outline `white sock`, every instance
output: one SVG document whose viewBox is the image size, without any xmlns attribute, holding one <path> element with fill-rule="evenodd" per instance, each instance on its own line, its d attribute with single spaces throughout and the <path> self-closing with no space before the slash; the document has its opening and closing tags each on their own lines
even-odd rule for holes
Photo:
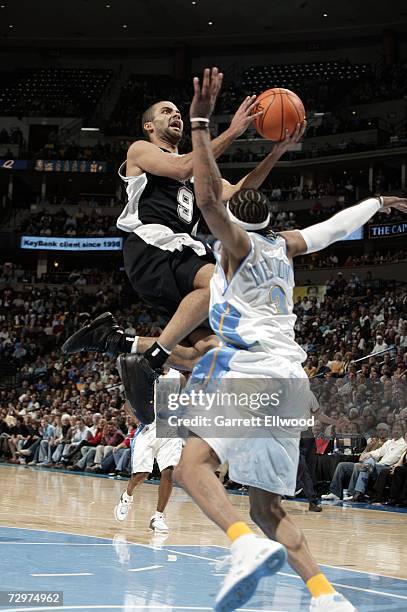
<svg viewBox="0 0 407 612">
<path fill-rule="evenodd" d="M 154 518 L 161 518 L 163 517 L 163 513 L 161 512 L 155 511 L 154 516 Z"/>
<path fill-rule="evenodd" d="M 128 491 L 124 491 L 124 493 L 122 495 L 123 500 L 126 501 L 131 501 L 133 500 L 133 496 L 129 496 L 127 492 Z"/>
<path fill-rule="evenodd" d="M 249 544 L 252 539 L 257 537 L 255 533 L 248 533 L 250 534 L 245 534 L 237 538 L 231 545 L 231 550 L 233 551 L 235 550 L 242 545 L 244 545 Z"/>
<path fill-rule="evenodd" d="M 139 336 L 135 336 L 131 349 L 131 353 L 138 353 L 138 346 Z"/>
</svg>

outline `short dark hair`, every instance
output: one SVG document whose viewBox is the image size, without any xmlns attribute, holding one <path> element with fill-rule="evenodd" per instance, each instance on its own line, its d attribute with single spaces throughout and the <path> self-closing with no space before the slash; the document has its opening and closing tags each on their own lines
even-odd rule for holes
<svg viewBox="0 0 407 612">
<path fill-rule="evenodd" d="M 250 223 L 260 223 L 266 220 L 270 210 L 270 203 L 267 197 L 259 190 L 251 188 L 242 188 L 235 193 L 229 201 L 229 208 L 233 215 L 243 222 Z M 271 227 L 271 225 L 261 230 L 255 230 L 258 234 L 271 238 L 275 238 L 276 236 Z"/>
<path fill-rule="evenodd" d="M 141 124 L 142 129 L 144 136 L 147 140 L 150 140 L 150 135 L 148 131 L 144 129 L 144 124 L 148 122 L 151 122 L 154 118 L 154 112 L 155 108 L 158 103 L 154 103 L 146 109 L 142 115 Z"/>
</svg>

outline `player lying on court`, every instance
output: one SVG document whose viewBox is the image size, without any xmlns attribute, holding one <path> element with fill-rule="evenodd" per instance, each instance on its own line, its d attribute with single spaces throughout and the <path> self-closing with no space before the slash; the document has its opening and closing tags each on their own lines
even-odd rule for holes
<svg viewBox="0 0 407 612">
<path fill-rule="evenodd" d="M 161 475 L 158 491 L 158 499 L 156 511 L 150 520 L 149 528 L 157 532 L 168 532 L 169 528 L 165 520 L 164 513 L 172 492 L 173 484 L 173 469 L 179 462 L 182 450 L 182 439 L 171 437 L 167 438 L 157 437 L 155 422 L 149 425 L 140 425 L 131 443 L 131 471 L 132 475 L 114 510 L 116 520 L 120 522 L 126 520 L 133 503 L 133 492 L 138 485 L 145 481 L 149 474 L 153 471 L 154 459 L 156 459 Z M 167 404 L 169 394 L 179 394 L 181 389 L 185 384 L 185 377 L 179 372 L 171 369 L 159 377 L 156 383 L 155 394 L 158 405 Z"/>
<path fill-rule="evenodd" d="M 394 197 L 370 198 L 337 214 L 327 221 L 304 229 L 274 234 L 269 223 L 270 217 L 268 201 L 259 191 L 243 189 L 233 195 L 226 209 L 222 202 L 222 182 L 210 145 L 208 125 L 223 76 L 213 69 L 205 71 L 201 89 L 198 78 L 194 80 L 195 93 L 190 112 L 191 118 L 196 199 L 208 226 L 218 241 L 215 247 L 216 267 L 210 286 L 211 296 L 209 321 L 223 345 L 207 353 L 194 369 L 187 389 L 192 388 L 194 381 L 213 385 L 215 376 L 222 382 L 240 378 L 251 384 L 252 379 L 286 379 L 302 392 L 291 398 L 294 405 L 315 401 L 309 389 L 309 382 L 302 367 L 306 354 L 295 341 L 294 326 L 296 317 L 293 313 L 293 257 L 318 251 L 341 239 L 364 224 L 379 210 L 394 208 L 407 212 L 407 200 Z M 281 504 L 281 496 L 294 494 L 298 461 L 300 432 L 290 436 L 277 435 L 272 428 L 264 428 L 264 437 L 215 438 L 199 436 L 199 428 L 190 428 L 191 432 L 173 478 L 186 490 L 207 516 L 231 538 L 232 566 L 216 599 L 215 609 L 224 611 L 243 606 L 253 594 L 261 577 L 276 572 L 284 564 L 287 554 L 289 563 L 305 582 L 312 596 L 310 607 L 311 612 L 351 612 L 356 610 L 328 581 L 311 555 L 304 535 L 287 515 Z M 250 513 L 252 519 L 270 540 L 257 537 L 245 522 L 241 521 L 214 472 L 224 460 L 229 460 L 231 479 L 249 487 Z M 122 379 L 127 397 L 136 413 L 139 399 L 132 386 L 130 367 L 122 369 Z M 131 355 L 121 359 L 130 363 Z"/>
<path fill-rule="evenodd" d="M 183 134 L 183 123 L 179 110 L 172 102 L 162 101 L 150 106 L 143 115 L 142 125 L 146 140 L 137 141 L 130 146 L 126 160 L 118 172 L 126 184 L 128 202 L 117 222 L 118 228 L 130 234 L 124 245 L 124 259 L 126 272 L 137 294 L 148 304 L 164 315 L 168 323 L 158 339 L 128 337 L 116 323 L 111 313 L 105 313 L 75 333 L 64 343 L 62 350 L 67 353 L 89 350 L 117 355 L 121 353 L 143 353 L 135 384 L 146 399 L 146 414 L 143 422 L 147 423 L 156 371 L 164 365 L 170 354 L 175 352 L 168 364 L 185 367 L 215 345 L 213 336 L 207 327 L 198 329 L 207 319 L 209 304 L 209 282 L 214 270 L 213 256 L 206 245 L 195 237 L 202 217 L 195 200 L 193 173 L 193 153 L 178 155 L 178 146 Z M 234 186 L 222 179 L 222 201 L 226 202 L 241 188 L 260 187 L 277 161 L 292 144 L 301 140 L 305 127 L 305 120 L 294 132 L 276 145 L 260 164 Z M 221 155 L 231 143 L 243 133 L 256 117 L 252 112 L 256 96 L 249 96 L 243 101 L 227 130 L 210 142 L 214 157 Z M 191 350 L 182 350 L 177 344 L 187 338 Z M 124 165 L 127 171 L 122 174 Z"/>
</svg>

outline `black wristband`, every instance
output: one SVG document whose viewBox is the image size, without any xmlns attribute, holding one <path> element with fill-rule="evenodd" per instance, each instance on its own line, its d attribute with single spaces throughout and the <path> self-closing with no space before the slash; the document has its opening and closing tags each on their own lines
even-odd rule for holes
<svg viewBox="0 0 407 612">
<path fill-rule="evenodd" d="M 209 125 L 204 123 L 203 123 L 195 127 L 193 127 L 192 126 L 191 131 L 200 130 L 208 130 L 209 132 Z"/>
</svg>

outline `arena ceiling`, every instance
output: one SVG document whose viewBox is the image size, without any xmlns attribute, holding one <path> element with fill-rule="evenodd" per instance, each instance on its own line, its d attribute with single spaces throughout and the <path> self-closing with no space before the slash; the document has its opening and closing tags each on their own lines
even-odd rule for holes
<svg viewBox="0 0 407 612">
<path fill-rule="evenodd" d="M 93 46 L 104 43 L 110 46 L 146 46 L 155 42 L 184 42 L 190 44 L 207 44 L 231 41 L 236 42 L 242 37 L 264 42 L 271 38 L 291 40 L 293 36 L 319 38 L 338 36 L 348 31 L 349 35 L 370 34 L 384 28 L 407 29 L 407 7 L 403 0 L 384 2 L 377 0 L 251 0 L 0 0 L 0 39 L 3 46 L 27 45 L 28 41 L 34 46 L 68 45 Z"/>
</svg>

